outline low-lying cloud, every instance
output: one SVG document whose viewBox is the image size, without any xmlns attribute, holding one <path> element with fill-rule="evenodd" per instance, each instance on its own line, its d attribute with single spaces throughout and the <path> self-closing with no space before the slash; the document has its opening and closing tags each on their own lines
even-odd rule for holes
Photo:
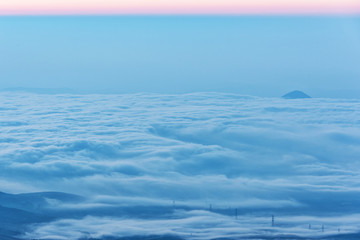
<svg viewBox="0 0 360 240">
<path fill-rule="evenodd" d="M 47 95 L 2 93 L 0 97 L 0 169 L 0 191 L 16 193 L 39 191 L 56 191 L 79 194 L 87 198 L 82 208 L 96 208 L 108 206 L 172 205 L 173 201 L 182 205 L 207 209 L 210 204 L 215 208 L 232 208 L 291 212 L 321 215 L 326 213 L 343 214 L 359 213 L 360 181 L 359 177 L 360 133 L 358 126 L 360 122 L 360 100 L 315 99 L 291 100 L 252 97 L 228 94 L 204 93 L 181 95 L 136 94 L 128 95 Z M 55 224 L 45 225 L 35 231 L 38 236 L 50 236 L 54 234 L 50 228 L 62 229 Z M 76 230 L 77 225 L 89 221 L 114 221 L 95 217 L 65 221 Z M 168 231 L 164 228 L 163 234 L 184 233 Z M 120 219 L 121 223 L 134 220 Z M 75 206 L 62 206 L 69 209 Z"/>
<path fill-rule="evenodd" d="M 325 237 L 340 233 L 345 234 L 357 231 L 358 227 L 359 215 L 345 215 L 334 217 L 314 217 L 310 216 L 290 217 L 277 217 L 274 226 L 271 226 L 271 216 L 263 217 L 247 215 L 236 218 L 222 215 L 206 211 L 176 211 L 172 219 L 130 219 L 102 217 L 88 217 L 81 219 L 65 219 L 53 222 L 51 224 L 39 225 L 34 232 L 29 233 L 25 236 L 29 238 L 54 239 L 77 239 L 81 238 L 85 239 L 94 238 L 99 239 L 109 236 L 113 236 L 124 237 L 129 236 L 172 235 L 179 236 L 185 239 L 201 240 L 222 238 L 227 239 L 247 238 L 252 239 L 256 236 L 257 240 L 271 236 L 273 240 L 277 237 L 290 236 L 292 240 L 298 237 Z"/>
</svg>

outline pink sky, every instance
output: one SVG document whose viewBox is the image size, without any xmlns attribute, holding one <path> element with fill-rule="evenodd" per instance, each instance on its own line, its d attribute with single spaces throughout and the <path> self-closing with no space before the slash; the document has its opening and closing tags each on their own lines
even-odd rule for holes
<svg viewBox="0 0 360 240">
<path fill-rule="evenodd" d="M 0 15 L 45 14 L 360 14 L 360 0 L 0 0 Z"/>
</svg>

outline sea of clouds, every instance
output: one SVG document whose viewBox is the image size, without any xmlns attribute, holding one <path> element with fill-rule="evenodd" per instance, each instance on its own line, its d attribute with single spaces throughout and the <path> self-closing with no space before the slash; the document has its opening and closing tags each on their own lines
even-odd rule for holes
<svg viewBox="0 0 360 240">
<path fill-rule="evenodd" d="M 74 203 L 65 203 L 48 199 L 48 205 L 61 211 L 84 211 L 84 215 L 73 217 L 60 217 L 53 221 L 35 225 L 26 233 L 24 238 L 57 239 L 100 238 L 111 235 L 121 237 L 136 235 L 175 235 L 189 239 L 205 239 L 256 235 L 287 234 L 299 236 L 315 236 L 323 234 L 319 226 L 326 225 L 326 234 L 359 232 L 360 228 L 360 100 L 342 99 L 303 99 L 289 100 L 278 98 L 266 98 L 218 93 L 199 93 L 178 95 L 150 94 L 106 95 L 76 95 L 64 94 L 54 95 L 23 93 L 0 93 L 0 191 L 10 193 L 57 191 L 80 195 L 86 200 Z M 146 214 L 139 216 L 137 211 L 116 214 L 104 209 L 132 208 L 163 209 L 152 212 L 145 209 Z M 271 214 L 275 214 L 277 226 L 271 227 Z M 233 213 L 238 208 L 238 219 Z M 309 231 L 308 224 L 313 224 L 313 228 Z"/>
</svg>

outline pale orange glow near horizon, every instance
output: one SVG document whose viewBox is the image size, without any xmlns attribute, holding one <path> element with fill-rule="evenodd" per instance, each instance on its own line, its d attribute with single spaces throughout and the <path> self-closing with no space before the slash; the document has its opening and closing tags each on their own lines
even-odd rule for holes
<svg viewBox="0 0 360 240">
<path fill-rule="evenodd" d="M 20 15 L 85 14 L 360 14 L 360 0 L 196 0 L 198 1 L 190 0 L 50 0 L 0 0 L 0 15 Z"/>
</svg>

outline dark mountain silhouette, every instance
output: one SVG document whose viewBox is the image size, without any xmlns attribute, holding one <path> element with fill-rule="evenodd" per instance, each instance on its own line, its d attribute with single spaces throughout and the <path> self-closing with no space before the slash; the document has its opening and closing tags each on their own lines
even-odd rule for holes
<svg viewBox="0 0 360 240">
<path fill-rule="evenodd" d="M 301 91 L 297 90 L 290 92 L 282 96 L 282 98 L 287 99 L 298 99 L 307 98 L 311 98 L 310 96 Z"/>
<path fill-rule="evenodd" d="M 9 208 L 13 208 L 26 211 L 35 212 L 40 212 L 48 207 L 48 200 L 54 200 L 65 203 L 79 202 L 85 199 L 80 196 L 76 195 L 58 192 L 40 192 L 36 193 L 16 194 L 11 194 L 0 192 L 0 206 Z"/>
<path fill-rule="evenodd" d="M 43 223 L 52 221 L 60 216 L 56 208 L 50 208 L 49 201 L 56 201 L 60 203 L 77 203 L 82 201 L 86 198 L 76 195 L 59 192 L 43 192 L 19 194 L 11 194 L 0 192 L 0 240 L 17 240 L 24 239 L 16 237 L 25 233 L 32 224 Z M 67 215 L 66 211 L 62 214 Z"/>
</svg>

